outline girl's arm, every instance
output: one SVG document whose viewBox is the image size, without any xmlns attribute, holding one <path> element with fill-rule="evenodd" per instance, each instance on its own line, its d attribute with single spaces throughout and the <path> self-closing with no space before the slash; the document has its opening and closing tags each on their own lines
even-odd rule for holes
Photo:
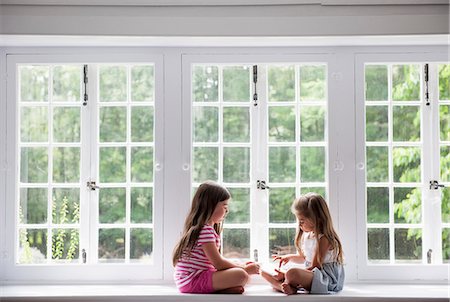
<svg viewBox="0 0 450 302">
<path fill-rule="evenodd" d="M 319 245 L 316 251 L 315 252 L 311 266 L 306 269 L 311 270 L 316 267 L 321 268 L 322 266 L 322 262 L 325 257 L 326 253 L 328 252 L 330 248 L 330 244 L 328 240 L 325 236 L 322 236 L 319 240 Z M 319 261 L 317 259 L 317 253 L 319 253 L 320 264 Z"/>
<path fill-rule="evenodd" d="M 217 270 L 223 270 L 235 267 L 239 267 L 244 269 L 248 274 L 257 274 L 259 271 L 259 265 L 252 262 L 242 266 L 235 264 L 223 257 L 219 252 L 214 242 L 209 242 L 202 245 L 203 250 L 206 256 Z"/>
<path fill-rule="evenodd" d="M 281 256 L 275 255 L 272 256 L 274 261 L 279 260 L 280 262 L 280 266 L 279 264 L 280 268 L 282 265 L 291 261 L 297 263 L 303 263 L 305 260 L 305 258 L 301 252 L 297 253 L 299 254 L 290 254 Z"/>
</svg>

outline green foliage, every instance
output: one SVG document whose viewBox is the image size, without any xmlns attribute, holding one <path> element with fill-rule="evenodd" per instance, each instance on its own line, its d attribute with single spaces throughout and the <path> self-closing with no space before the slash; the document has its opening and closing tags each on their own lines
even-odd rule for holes
<svg viewBox="0 0 450 302">
<path fill-rule="evenodd" d="M 420 86 L 421 88 L 420 79 L 420 65 L 392 65 L 392 99 L 394 100 L 403 101 L 416 100 L 416 101 L 420 100 Z"/>
<path fill-rule="evenodd" d="M 326 66 L 300 66 L 300 98 L 302 101 L 311 100 L 319 100 L 323 101 L 326 97 L 326 91 L 327 87 L 326 82 L 326 73 L 327 71 Z"/>
<path fill-rule="evenodd" d="M 295 101 L 295 70 L 294 66 L 271 66 L 268 70 L 268 90 L 269 96 L 268 98 L 270 102 L 285 101 Z"/>
<path fill-rule="evenodd" d="M 365 99 L 369 101 L 375 101 L 388 100 L 388 71 L 387 66 L 383 65 L 366 65 L 365 70 Z"/>
<path fill-rule="evenodd" d="M 239 101 L 248 102 L 250 99 L 250 71 L 248 66 L 233 66 L 229 67 L 223 67 L 223 101 Z"/>
</svg>

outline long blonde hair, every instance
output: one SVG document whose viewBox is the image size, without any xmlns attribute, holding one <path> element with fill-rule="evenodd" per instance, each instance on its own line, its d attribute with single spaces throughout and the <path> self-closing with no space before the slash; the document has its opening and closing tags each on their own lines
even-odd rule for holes
<svg viewBox="0 0 450 302">
<path fill-rule="evenodd" d="M 218 203 L 230 199 L 231 195 L 227 189 L 216 183 L 211 181 L 206 181 L 199 186 L 193 198 L 190 211 L 186 218 L 184 225 L 183 233 L 180 239 L 176 245 L 173 252 L 173 265 L 175 266 L 179 259 L 185 255 L 190 255 L 190 253 L 196 244 L 201 231 L 203 227 L 210 219 Z M 214 224 L 214 228 L 218 235 L 222 230 L 222 223 Z"/>
<path fill-rule="evenodd" d="M 337 262 L 343 264 L 343 256 L 342 245 L 338 235 L 333 226 L 332 218 L 327 204 L 322 196 L 316 193 L 308 193 L 294 200 L 291 209 L 292 213 L 296 216 L 298 221 L 298 216 L 301 215 L 310 220 L 314 226 L 314 232 L 317 242 L 315 255 L 317 263 L 322 264 L 319 251 L 319 235 L 322 234 L 329 242 L 332 249 L 336 254 Z M 297 250 L 301 251 L 301 239 L 303 232 L 300 227 L 299 220 L 298 222 L 295 240 L 295 245 Z"/>
</svg>

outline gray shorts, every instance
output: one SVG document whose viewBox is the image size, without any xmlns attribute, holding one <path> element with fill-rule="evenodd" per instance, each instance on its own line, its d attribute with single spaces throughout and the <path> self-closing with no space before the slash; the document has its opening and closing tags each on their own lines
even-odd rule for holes
<svg viewBox="0 0 450 302">
<path fill-rule="evenodd" d="M 345 276 L 343 265 L 335 262 L 327 263 L 322 265 L 322 269 L 317 268 L 317 267 L 312 270 L 314 274 L 311 286 L 310 294 L 328 294 L 338 292 L 342 290 Z"/>
</svg>

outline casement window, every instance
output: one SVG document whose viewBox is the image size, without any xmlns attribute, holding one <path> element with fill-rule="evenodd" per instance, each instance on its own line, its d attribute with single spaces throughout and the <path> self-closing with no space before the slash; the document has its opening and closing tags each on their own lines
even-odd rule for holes
<svg viewBox="0 0 450 302">
<path fill-rule="evenodd" d="M 8 70 L 10 77 L 8 96 L 8 124 L 14 126 L 8 129 L 9 159 L 17 165 L 10 171 L 8 200 L 14 201 L 7 204 L 8 221 L 7 240 L 9 255 L 6 274 L 11 279 L 43 278 L 88 280 L 93 279 L 143 279 L 162 278 L 161 169 L 159 163 L 162 159 L 161 140 L 159 125 L 161 118 L 158 108 L 162 108 L 161 85 L 161 58 L 149 56 L 139 58 L 121 57 L 102 58 L 43 56 L 38 58 L 18 55 L 8 57 Z"/>
<path fill-rule="evenodd" d="M 365 124 L 364 131 L 357 132 L 358 156 L 366 159 L 357 164 L 359 171 L 358 201 L 359 209 L 358 213 L 359 265 L 358 274 L 363 279 L 376 277 L 382 270 L 395 278 L 405 278 L 409 275 L 416 279 L 444 279 L 447 271 L 446 265 L 450 259 L 449 233 L 450 213 L 449 177 L 450 165 L 450 145 L 449 128 L 450 88 L 449 84 L 450 66 L 448 62 L 422 56 L 403 56 L 373 55 L 369 57 L 359 56 L 356 79 L 357 83 L 358 124 Z"/>
</svg>

